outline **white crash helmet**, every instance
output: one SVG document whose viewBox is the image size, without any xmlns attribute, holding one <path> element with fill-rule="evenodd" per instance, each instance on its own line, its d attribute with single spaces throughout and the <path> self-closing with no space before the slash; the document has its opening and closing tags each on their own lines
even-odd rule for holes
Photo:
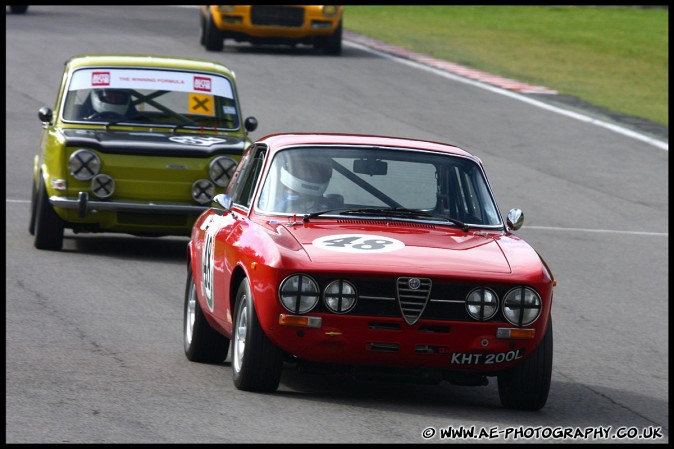
<svg viewBox="0 0 674 449">
<path fill-rule="evenodd" d="M 130 103 L 130 95 L 126 90 L 104 89 L 93 89 L 91 96 L 92 108 L 97 112 L 100 113 L 110 112 L 122 115 L 126 113 Z"/>
<path fill-rule="evenodd" d="M 288 161 L 287 167 L 281 167 L 280 181 L 291 190 L 303 194 L 311 196 L 322 196 L 328 186 L 332 173 L 331 161 L 327 158 L 299 158 Z"/>
</svg>

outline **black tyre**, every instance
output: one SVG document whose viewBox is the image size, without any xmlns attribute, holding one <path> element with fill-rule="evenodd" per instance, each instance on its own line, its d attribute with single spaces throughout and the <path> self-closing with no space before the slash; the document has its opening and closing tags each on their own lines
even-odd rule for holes
<svg viewBox="0 0 674 449">
<path fill-rule="evenodd" d="M 35 234 L 36 209 L 37 207 L 37 190 L 34 182 L 32 182 L 31 195 L 31 211 L 29 225 L 28 229 L 31 236 Z"/>
<path fill-rule="evenodd" d="M 34 232 L 34 246 L 39 249 L 50 250 L 62 250 L 64 229 L 65 226 L 63 220 L 58 216 L 49 202 L 44 182 L 40 174 L 36 202 Z"/>
<path fill-rule="evenodd" d="M 322 44 L 322 48 L 324 53 L 330 55 L 340 55 L 342 51 L 342 36 L 343 32 L 341 20 L 337 27 L 335 30 Z"/>
<path fill-rule="evenodd" d="M 28 9 L 28 5 L 10 5 L 10 9 L 13 14 L 24 14 L 26 13 Z"/>
<path fill-rule="evenodd" d="M 258 321 L 248 279 L 244 279 L 241 283 L 237 292 L 236 299 L 234 327 L 232 340 L 233 342 L 231 363 L 234 383 L 237 389 L 251 391 L 275 391 L 278 387 L 283 367 L 283 352 L 270 341 L 264 333 Z"/>
<path fill-rule="evenodd" d="M 200 45 L 205 46 L 205 37 L 206 19 L 205 15 L 202 13 L 200 13 Z"/>
<path fill-rule="evenodd" d="M 505 408 L 534 411 L 542 408 L 547 401 L 551 380 L 553 353 L 553 344 L 552 321 L 550 320 L 544 337 L 535 352 L 521 363 L 498 375 L 498 388 L 501 403 Z"/>
<path fill-rule="evenodd" d="M 187 359 L 194 362 L 209 363 L 222 363 L 226 358 L 228 353 L 230 340 L 212 328 L 206 319 L 201 309 L 196 294 L 196 288 L 190 266 L 189 268 L 186 285 L 184 309 L 184 349 Z"/>
<path fill-rule="evenodd" d="M 208 17 L 205 21 L 205 27 L 202 38 L 203 44 L 208 51 L 222 51 L 224 47 L 224 39 L 222 34 L 215 24 L 213 19 L 210 13 Z"/>
</svg>

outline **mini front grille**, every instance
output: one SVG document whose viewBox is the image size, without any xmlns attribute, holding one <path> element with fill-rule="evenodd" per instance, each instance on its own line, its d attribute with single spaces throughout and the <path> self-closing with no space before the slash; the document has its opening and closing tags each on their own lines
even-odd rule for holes
<svg viewBox="0 0 674 449">
<path fill-rule="evenodd" d="M 407 324 L 415 324 L 418 320 L 426 307 L 430 295 L 431 287 L 431 280 L 427 278 L 405 277 L 400 277 L 397 281 L 397 298 L 401 312 Z"/>
<path fill-rule="evenodd" d="M 251 8 L 251 21 L 253 25 L 262 26 L 300 27 L 304 24 L 304 9 L 300 7 L 276 6 L 260 5 L 253 5 Z"/>
</svg>

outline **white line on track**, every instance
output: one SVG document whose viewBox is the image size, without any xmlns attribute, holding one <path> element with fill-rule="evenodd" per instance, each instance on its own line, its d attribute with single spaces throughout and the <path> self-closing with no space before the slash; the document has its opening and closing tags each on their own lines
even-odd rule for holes
<svg viewBox="0 0 674 449">
<path fill-rule="evenodd" d="M 556 107 L 511 91 L 503 89 L 476 81 L 445 71 L 416 62 L 412 61 L 353 42 L 345 40 L 345 44 L 373 54 L 377 55 L 423 70 L 460 82 L 468 84 L 496 93 L 507 96 L 532 105 L 588 123 L 608 129 L 615 132 L 647 143 L 663 150 L 668 151 L 668 143 L 653 138 L 617 125 L 613 124 L 571 111 Z"/>
</svg>

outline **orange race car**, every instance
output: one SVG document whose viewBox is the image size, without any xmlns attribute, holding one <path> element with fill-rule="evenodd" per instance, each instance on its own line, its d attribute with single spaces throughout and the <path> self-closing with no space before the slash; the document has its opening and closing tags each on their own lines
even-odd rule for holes
<svg viewBox="0 0 674 449">
<path fill-rule="evenodd" d="M 201 43 L 208 51 L 222 51 L 225 39 L 232 39 L 238 42 L 249 42 L 255 45 L 265 44 L 288 45 L 306 44 L 311 45 L 327 54 L 338 55 L 341 51 L 343 5 L 203 5 L 200 10 Z"/>
</svg>

